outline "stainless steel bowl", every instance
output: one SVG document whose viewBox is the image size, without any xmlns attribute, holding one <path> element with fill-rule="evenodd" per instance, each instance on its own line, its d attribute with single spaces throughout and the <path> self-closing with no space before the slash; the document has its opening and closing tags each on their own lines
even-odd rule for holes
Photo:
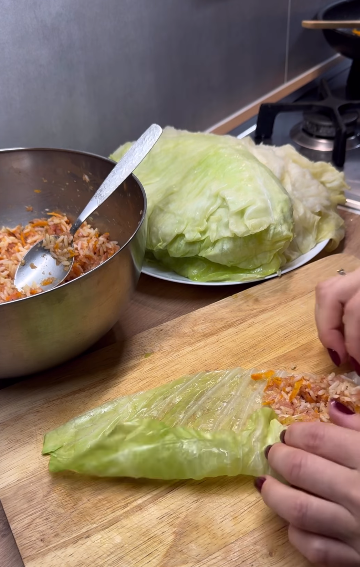
<svg viewBox="0 0 360 567">
<path fill-rule="evenodd" d="M 114 256 L 87 274 L 48 292 L 7 303 L 0 304 L 0 378 L 12 378 L 37 372 L 59 364 L 81 353 L 93 344 L 113 326 L 129 300 L 139 278 L 145 252 L 146 234 L 146 198 L 143 188 L 135 176 L 130 176 L 119 188 L 98 210 L 88 222 L 105 232 L 109 232 L 111 239 L 119 241 L 120 249 Z M 25 224 L 35 217 L 44 216 L 50 211 L 62 211 L 73 221 L 114 166 L 112 161 L 92 154 L 56 149 L 17 149 L 0 151 L 0 225 L 13 226 L 19 223 Z M 33 207 L 32 211 L 26 210 L 27 205 Z"/>
</svg>

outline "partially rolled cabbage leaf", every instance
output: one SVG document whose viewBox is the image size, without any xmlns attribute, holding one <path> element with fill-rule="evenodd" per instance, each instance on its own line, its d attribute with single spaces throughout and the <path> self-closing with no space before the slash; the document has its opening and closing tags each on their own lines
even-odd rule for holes
<svg viewBox="0 0 360 567">
<path fill-rule="evenodd" d="M 117 399 L 74 419 L 45 435 L 43 453 L 50 455 L 49 471 L 54 472 L 65 470 L 104 477 L 118 477 L 127 476 L 137 478 L 180 479 L 222 476 L 251 475 L 257 476 L 271 472 L 264 454 L 265 447 L 278 441 L 283 427 L 277 419 L 274 411 L 260 405 L 264 384 L 251 380 L 252 371 L 238 368 L 225 371 L 205 372 L 183 378 L 151 390 Z"/>
<path fill-rule="evenodd" d="M 336 211 L 336 205 L 345 202 L 344 193 L 346 186 L 344 175 L 329 164 L 322 162 L 313 163 L 302 156 L 291 147 L 256 146 L 250 138 L 239 140 L 233 137 L 180 131 L 167 127 L 156 145 L 135 172 L 144 186 L 148 200 L 147 258 L 195 281 L 249 281 L 275 273 L 288 262 L 311 250 L 319 242 L 330 238 L 329 249 L 335 249 L 344 235 L 343 221 Z M 120 147 L 111 157 L 117 162 L 132 144 L 128 143 Z"/>
</svg>

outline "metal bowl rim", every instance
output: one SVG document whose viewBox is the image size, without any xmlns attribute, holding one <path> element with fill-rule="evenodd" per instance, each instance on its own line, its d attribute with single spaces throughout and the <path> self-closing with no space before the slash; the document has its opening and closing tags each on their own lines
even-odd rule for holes
<svg viewBox="0 0 360 567">
<path fill-rule="evenodd" d="M 4 307 L 8 307 L 13 304 L 32 299 L 36 299 L 46 294 L 54 292 L 64 287 L 90 276 L 92 273 L 111 261 L 134 239 L 145 219 L 147 208 L 147 200 L 145 191 L 142 184 L 136 175 L 132 172 L 132 176 L 138 184 L 143 196 L 144 202 L 144 206 L 141 219 L 135 231 L 125 244 L 112 256 L 96 267 L 81 276 L 54 288 L 29 297 L 21 298 L 7 302 L 0 303 L 0 308 Z M 116 164 L 115 161 L 100 155 L 94 153 L 62 148 L 49 148 L 33 147 L 29 148 L 23 147 L 25 148 L 10 148 L 0 149 L 0 153 L 24 151 L 50 151 L 71 153 L 95 157 L 111 164 Z"/>
</svg>

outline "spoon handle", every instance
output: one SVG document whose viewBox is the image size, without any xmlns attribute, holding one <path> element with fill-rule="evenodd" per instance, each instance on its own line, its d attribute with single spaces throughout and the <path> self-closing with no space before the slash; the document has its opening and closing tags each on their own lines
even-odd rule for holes
<svg viewBox="0 0 360 567">
<path fill-rule="evenodd" d="M 70 230 L 70 234 L 74 235 L 83 222 L 115 191 L 138 166 L 155 144 L 162 133 L 162 128 L 156 124 L 152 124 L 131 147 L 121 159 L 98 189 L 87 205 L 73 224 Z"/>
</svg>

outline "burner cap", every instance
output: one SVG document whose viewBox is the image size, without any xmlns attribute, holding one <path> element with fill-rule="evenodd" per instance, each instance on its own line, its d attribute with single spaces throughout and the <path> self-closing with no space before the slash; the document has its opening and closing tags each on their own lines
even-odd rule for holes
<svg viewBox="0 0 360 567">
<path fill-rule="evenodd" d="M 302 128 L 305 133 L 311 136 L 318 138 L 332 139 L 335 138 L 336 129 L 334 120 L 327 115 L 321 112 L 309 112 L 307 111 L 303 113 L 303 123 Z M 355 111 L 345 111 L 340 114 L 346 127 L 348 137 L 355 135 L 357 121 L 359 117 L 358 113 Z"/>
<path fill-rule="evenodd" d="M 303 123 L 298 123 L 291 129 L 290 133 L 291 139 L 295 142 L 301 147 L 313 150 L 324 152 L 328 152 L 333 151 L 334 147 L 334 139 L 327 138 L 323 137 L 323 138 L 313 136 L 304 131 L 303 127 Z M 346 144 L 346 150 L 350 150 L 355 149 L 360 147 L 360 136 L 357 135 L 347 137 Z M 315 158 L 309 158 L 312 159 L 317 159 Z"/>
</svg>

